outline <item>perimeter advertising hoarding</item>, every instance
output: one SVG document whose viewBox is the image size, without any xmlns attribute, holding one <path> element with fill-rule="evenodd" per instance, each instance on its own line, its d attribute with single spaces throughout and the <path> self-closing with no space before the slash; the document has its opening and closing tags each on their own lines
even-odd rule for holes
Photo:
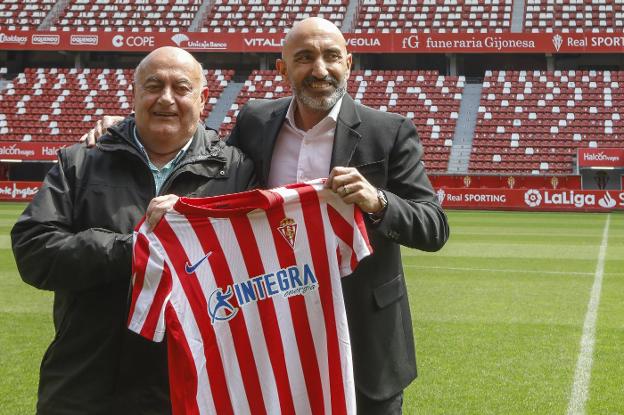
<svg viewBox="0 0 624 415">
<path fill-rule="evenodd" d="M 551 54 L 564 53 L 624 53 L 624 33 L 614 33 L 413 33 L 349 33 L 345 34 L 349 50 L 356 53 L 547 53 Z M 94 51 L 147 52 L 162 46 L 177 46 L 195 52 L 280 52 L 284 35 L 280 33 L 238 33 L 166 32 L 84 32 L 74 31 L 50 32 L 1 30 L 0 35 L 0 50 L 61 50 Z"/>
<path fill-rule="evenodd" d="M 436 191 L 438 199 L 444 208 L 449 209 L 515 210 L 532 211 L 552 211 L 603 212 L 618 210 L 624 210 L 624 191 L 594 191 L 539 189 L 494 189 L 472 188 L 441 188 Z M 41 182 L 30 182 L 0 181 L 0 200 L 25 201 L 31 200 L 42 184 Z"/>
<path fill-rule="evenodd" d="M 57 160 L 56 152 L 61 148 L 76 143 L 43 143 L 21 142 L 14 143 L 10 142 L 2 142 L 0 145 L 0 160 L 38 161 L 53 161 Z"/>
<path fill-rule="evenodd" d="M 593 191 L 571 190 L 541 189 L 494 189 L 472 188 L 438 188 L 437 194 L 438 199 L 444 208 L 453 209 L 515 210 L 532 211 L 552 211 L 603 212 L 617 210 L 624 210 L 624 191 Z"/>
<path fill-rule="evenodd" d="M 581 168 L 601 167 L 616 168 L 624 168 L 624 148 L 606 148 L 602 149 L 594 148 L 578 149 L 578 166 Z"/>
<path fill-rule="evenodd" d="M 525 189 L 529 188 L 550 189 L 582 189 L 581 176 L 577 175 L 559 175 L 555 176 L 539 175 L 516 175 L 512 174 L 508 175 L 477 174 L 463 175 L 437 174 L 430 174 L 429 177 L 434 188 L 468 188 L 507 189 Z"/>
<path fill-rule="evenodd" d="M 9 181 L 0 181 L 0 200 L 5 201 L 30 201 L 40 188 L 42 182 Z"/>
</svg>

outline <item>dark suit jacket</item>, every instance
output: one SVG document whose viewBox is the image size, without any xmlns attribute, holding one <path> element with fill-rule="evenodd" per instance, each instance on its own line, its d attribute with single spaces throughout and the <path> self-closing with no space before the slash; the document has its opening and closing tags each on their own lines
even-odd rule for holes
<svg viewBox="0 0 624 415">
<path fill-rule="evenodd" d="M 353 274 L 343 279 L 343 290 L 350 332 L 356 384 L 358 390 L 373 399 L 381 400 L 389 398 L 404 389 L 416 376 L 416 368 L 413 333 L 407 293 L 400 255 L 400 245 L 428 251 L 438 251 L 448 239 L 449 231 L 446 216 L 437 201 L 421 160 L 423 150 L 412 122 L 399 115 L 378 111 L 356 103 L 346 94 L 337 120 L 331 166 L 354 166 L 375 186 L 385 190 L 389 204 L 383 220 L 377 224 L 368 223 L 369 237 L 374 250 L 374 254 L 363 260 Z M 273 151 L 277 136 L 284 121 L 291 98 L 250 101 L 239 113 L 235 127 L 228 142 L 242 149 L 254 162 L 261 185 L 266 186 Z"/>
</svg>

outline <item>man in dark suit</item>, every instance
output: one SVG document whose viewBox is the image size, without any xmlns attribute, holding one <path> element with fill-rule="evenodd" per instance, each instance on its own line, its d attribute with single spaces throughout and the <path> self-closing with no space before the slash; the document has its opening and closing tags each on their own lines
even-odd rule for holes
<svg viewBox="0 0 624 415">
<path fill-rule="evenodd" d="M 375 110 L 355 103 L 346 92 L 346 83 L 350 73 L 352 58 L 347 52 L 345 39 L 335 25 L 321 18 L 310 18 L 295 24 L 285 39 L 282 56 L 277 62 L 277 69 L 291 84 L 295 96 L 281 99 L 250 101 L 240 112 L 228 143 L 239 147 L 254 161 L 256 173 L 263 188 L 328 176 L 327 185 L 339 194 L 346 203 L 356 203 L 368 216 L 368 232 L 375 253 L 363 260 L 353 274 L 342 280 L 352 347 L 358 415 L 388 415 L 402 413 L 403 389 L 416 377 L 414 341 L 407 293 L 400 255 L 400 245 L 427 251 L 437 251 L 445 244 L 449 234 L 447 219 L 437 200 L 421 160 L 423 150 L 412 122 L 404 117 Z M 175 203 L 176 197 L 163 196 L 148 220 L 154 224 Z M 100 121 L 86 137 L 91 143 L 113 119 Z"/>
<path fill-rule="evenodd" d="M 399 115 L 382 112 L 355 103 L 345 91 L 352 60 L 346 49 L 346 42 L 338 28 L 328 21 L 318 18 L 310 18 L 295 24 L 286 37 L 281 58 L 277 60 L 278 71 L 291 82 L 294 97 L 271 100 L 251 100 L 240 112 L 228 143 L 239 147 L 253 160 L 262 186 L 273 187 L 288 183 L 329 176 L 327 184 L 348 203 L 356 203 L 369 217 L 368 228 L 374 254 L 362 261 L 354 273 L 342 281 L 351 338 L 357 397 L 358 414 L 401 414 L 403 389 L 416 377 L 414 342 L 408 299 L 400 253 L 400 245 L 427 251 L 438 251 L 445 243 L 449 234 L 446 216 L 437 201 L 421 159 L 423 150 L 411 121 Z"/>
</svg>

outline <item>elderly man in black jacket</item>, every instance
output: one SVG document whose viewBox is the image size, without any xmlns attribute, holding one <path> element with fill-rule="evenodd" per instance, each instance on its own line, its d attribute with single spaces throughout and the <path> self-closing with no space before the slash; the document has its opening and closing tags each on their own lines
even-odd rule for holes
<svg viewBox="0 0 624 415">
<path fill-rule="evenodd" d="M 134 84 L 135 117 L 128 117 L 102 137 L 96 147 L 74 146 L 60 150 L 57 164 L 50 170 L 41 189 L 19 219 L 11 233 L 14 252 L 19 271 L 24 281 L 38 288 L 55 291 L 54 320 L 56 335 L 44 356 L 41 368 L 37 410 L 39 414 L 161 414 L 170 412 L 165 345 L 150 342 L 125 329 L 131 275 L 132 231 L 144 214 L 151 199 L 160 194 L 208 196 L 245 190 L 254 184 L 254 165 L 235 148 L 226 146 L 213 131 L 207 131 L 199 124 L 201 112 L 208 96 L 200 64 L 189 54 L 181 49 L 166 47 L 153 51 L 136 68 Z M 163 197 L 152 202 L 150 209 L 156 209 Z"/>
</svg>

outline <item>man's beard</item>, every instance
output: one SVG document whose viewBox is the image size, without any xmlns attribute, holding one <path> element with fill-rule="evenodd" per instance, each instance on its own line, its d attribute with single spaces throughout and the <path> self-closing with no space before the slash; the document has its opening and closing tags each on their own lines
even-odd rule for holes
<svg viewBox="0 0 624 415">
<path fill-rule="evenodd" d="M 346 77 L 343 78 L 341 82 L 329 75 L 328 75 L 321 79 L 311 76 L 304 78 L 301 88 L 293 87 L 295 96 L 301 104 L 315 111 L 322 112 L 329 111 L 342 97 L 346 91 Z M 318 81 L 324 81 L 329 83 L 336 89 L 328 96 L 312 96 L 307 94 L 305 87 L 312 88 L 311 84 Z"/>
</svg>

